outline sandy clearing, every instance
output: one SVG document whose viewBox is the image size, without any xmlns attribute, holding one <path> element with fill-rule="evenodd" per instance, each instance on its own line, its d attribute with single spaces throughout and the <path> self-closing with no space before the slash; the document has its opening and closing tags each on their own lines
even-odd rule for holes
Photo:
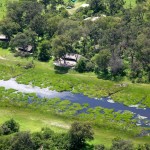
<svg viewBox="0 0 150 150">
<path fill-rule="evenodd" d="M 43 122 L 52 126 L 54 126 L 66 129 L 70 129 L 70 125 L 64 124 L 60 122 L 52 121 L 48 121 L 44 120 L 41 122 Z"/>
<path fill-rule="evenodd" d="M 5 58 L 1 56 L 0 55 L 0 59 L 5 60 L 7 59 Z"/>
</svg>

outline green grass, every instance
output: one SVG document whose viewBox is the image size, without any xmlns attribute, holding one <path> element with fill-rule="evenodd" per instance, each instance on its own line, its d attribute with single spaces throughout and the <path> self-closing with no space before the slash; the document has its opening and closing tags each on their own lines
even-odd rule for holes
<svg viewBox="0 0 150 150">
<path fill-rule="evenodd" d="M 126 4 L 125 2 L 125 8 L 134 8 L 136 5 L 136 0 L 125 0 Z"/>
<path fill-rule="evenodd" d="M 119 102 L 123 103 L 127 105 L 129 105 L 134 104 L 132 105 L 140 104 L 142 108 L 143 107 L 146 107 L 144 106 L 150 107 L 150 85 L 148 84 L 128 84 L 130 85 L 123 90 L 113 95 L 112 98 Z"/>
<path fill-rule="evenodd" d="M 1 0 L 0 3 L 0 20 L 4 18 L 6 13 L 6 2 L 7 4 L 6 0 Z"/>
<path fill-rule="evenodd" d="M 130 140 L 136 145 L 140 144 L 149 143 L 150 137 L 133 137 L 129 135 L 125 134 L 121 132 L 117 132 L 112 130 L 106 129 L 98 129 L 96 128 L 94 129 L 95 133 L 95 140 L 90 143 L 95 144 L 103 144 L 107 147 L 110 147 L 111 145 L 112 140 L 117 137 L 121 137 L 121 138 L 126 140 Z"/>
<path fill-rule="evenodd" d="M 55 115 L 51 115 L 46 113 L 39 112 L 37 109 L 37 111 L 29 109 L 23 109 L 15 107 L 0 107 L 0 124 L 1 124 L 5 121 L 12 118 L 16 120 L 20 125 L 21 132 L 22 131 L 29 131 L 29 130 L 33 132 L 40 131 L 42 127 L 49 127 L 56 132 L 63 133 L 61 132 L 66 132 L 69 130 L 70 126 L 73 121 L 71 120 L 61 118 Z M 133 143 L 138 144 L 142 143 L 140 144 L 148 143 L 150 139 L 149 137 L 140 137 L 142 138 L 134 137 L 132 136 L 121 132 L 102 128 L 94 128 L 95 138 L 95 140 L 89 143 L 96 144 L 103 144 L 107 147 L 110 147 L 112 139 L 119 136 L 125 139 L 133 141 Z"/>
<path fill-rule="evenodd" d="M 23 110 L 19 108 L 14 107 L 10 107 L 8 108 L 0 108 L 0 124 L 1 124 L 7 120 L 11 119 L 12 118 L 16 120 L 20 125 L 21 132 L 22 131 L 26 131 L 30 130 L 32 132 L 40 131 L 42 127 L 49 127 L 56 132 L 66 132 L 66 130 L 68 130 L 70 123 L 66 123 L 70 121 L 67 121 L 60 118 L 55 117 L 52 115 L 48 114 L 43 114 L 40 112 L 33 110 L 35 111 L 33 111 L 29 109 L 25 109 Z"/>
</svg>

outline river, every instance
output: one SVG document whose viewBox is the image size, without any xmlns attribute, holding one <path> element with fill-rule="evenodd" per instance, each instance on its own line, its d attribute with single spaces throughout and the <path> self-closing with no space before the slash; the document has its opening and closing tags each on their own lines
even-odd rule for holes
<svg viewBox="0 0 150 150">
<path fill-rule="evenodd" d="M 93 108 L 99 106 L 110 109 L 114 109 L 114 111 L 119 111 L 123 112 L 127 110 L 128 111 L 130 111 L 134 113 L 134 117 L 137 118 L 138 118 L 139 121 L 138 121 L 137 125 L 150 127 L 150 108 L 138 108 L 138 105 L 136 105 L 126 106 L 120 103 L 115 102 L 109 97 L 104 97 L 99 99 L 97 98 L 91 98 L 82 94 L 74 94 L 68 91 L 60 92 L 49 90 L 49 88 L 32 87 L 31 85 L 18 84 L 14 78 L 11 79 L 6 81 L 2 80 L 0 80 L 0 87 L 5 87 L 5 89 L 14 89 L 20 92 L 25 93 L 36 93 L 37 96 L 43 98 L 43 97 L 50 98 L 59 98 L 62 100 L 69 100 L 74 103 L 78 103 L 82 104 L 87 103 L 89 104 L 89 107 Z"/>
</svg>

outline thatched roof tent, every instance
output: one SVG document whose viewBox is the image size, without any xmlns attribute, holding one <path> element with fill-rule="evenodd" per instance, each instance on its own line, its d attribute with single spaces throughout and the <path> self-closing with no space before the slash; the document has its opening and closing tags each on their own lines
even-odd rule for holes
<svg viewBox="0 0 150 150">
<path fill-rule="evenodd" d="M 1 34 L 0 35 L 0 40 L 3 41 L 7 41 L 8 39 L 5 35 Z"/>
<path fill-rule="evenodd" d="M 64 60 L 67 60 L 78 61 L 82 56 L 78 54 L 66 54 L 64 58 L 66 59 Z"/>
<path fill-rule="evenodd" d="M 28 45 L 28 47 L 24 49 L 22 48 L 24 47 L 17 47 L 16 50 L 18 51 L 22 51 L 31 53 L 33 48 L 31 45 Z"/>
<path fill-rule="evenodd" d="M 55 66 L 64 67 L 73 67 L 77 64 L 77 60 L 78 62 L 79 60 L 82 56 L 78 54 L 66 54 L 64 58 L 62 60 L 62 58 L 58 60 L 57 59 L 54 63 Z"/>
</svg>

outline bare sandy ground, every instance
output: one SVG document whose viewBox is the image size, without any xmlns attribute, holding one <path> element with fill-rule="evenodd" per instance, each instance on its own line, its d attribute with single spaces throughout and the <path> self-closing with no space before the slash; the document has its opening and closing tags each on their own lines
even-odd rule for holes
<svg viewBox="0 0 150 150">
<path fill-rule="evenodd" d="M 0 59 L 5 60 L 7 59 L 5 58 L 1 56 L 0 55 Z"/>
</svg>

